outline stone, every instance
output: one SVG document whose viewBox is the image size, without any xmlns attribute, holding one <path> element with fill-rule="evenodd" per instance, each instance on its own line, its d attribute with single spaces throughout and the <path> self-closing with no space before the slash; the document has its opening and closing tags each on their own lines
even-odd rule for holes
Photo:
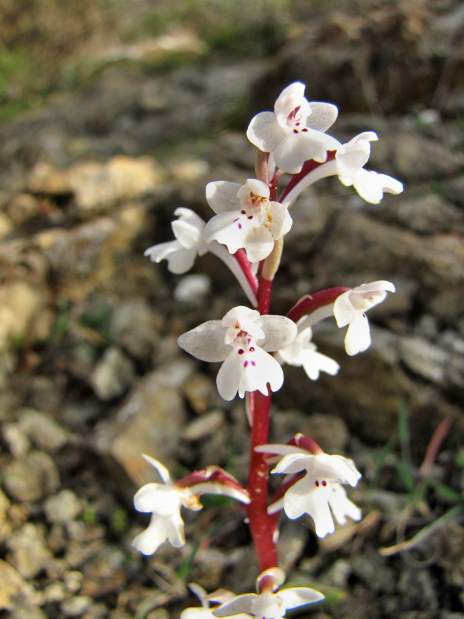
<svg viewBox="0 0 464 619">
<path fill-rule="evenodd" d="M 415 337 L 405 337 L 400 339 L 399 344 L 399 348 L 402 361 L 406 364 L 406 366 L 421 377 L 432 382 L 440 385 L 444 383 L 449 357 L 445 351 L 421 338 Z"/>
<path fill-rule="evenodd" d="M 108 209 L 115 204 L 132 200 L 154 191 L 160 184 L 162 177 L 160 167 L 150 158 L 132 158 L 119 155 L 105 163 L 95 162 L 86 162 L 77 164 L 69 170 L 69 182 L 71 189 L 75 195 L 76 204 L 81 214 L 92 214 L 100 210 Z"/>
<path fill-rule="evenodd" d="M 30 443 L 26 435 L 16 423 L 4 423 L 2 430 L 2 435 L 4 440 L 13 456 L 18 457 L 24 456 L 30 448 Z"/>
<path fill-rule="evenodd" d="M 10 565 L 6 562 L 0 559 L 0 609 L 8 610 L 13 608 L 18 601 L 26 594 L 30 593 L 30 588 L 26 583 L 18 572 Z"/>
<path fill-rule="evenodd" d="M 90 608 L 92 601 L 90 597 L 84 596 L 76 596 L 64 601 L 61 605 L 61 609 L 65 617 L 79 617 L 86 611 Z"/>
<path fill-rule="evenodd" d="M 10 534 L 11 530 L 11 523 L 8 517 L 8 511 L 10 506 L 10 502 L 4 493 L 0 489 L 0 543 L 7 539 Z"/>
<path fill-rule="evenodd" d="M 183 391 L 189 403 L 195 412 L 199 414 L 203 413 L 209 409 L 211 405 L 217 402 L 217 390 L 215 385 L 211 379 L 203 374 L 195 373 L 186 380 L 183 386 Z"/>
<path fill-rule="evenodd" d="M 135 376 L 135 370 L 131 361 L 117 348 L 112 347 L 106 350 L 102 357 L 97 364 L 90 378 L 94 390 L 96 394 L 101 400 L 106 401 L 113 399 L 121 395 L 126 391 L 133 381 Z"/>
<path fill-rule="evenodd" d="M 9 218 L 3 213 L 0 212 L 0 240 L 6 237 L 13 229 L 13 224 Z"/>
<path fill-rule="evenodd" d="M 119 304 L 118 304 L 111 317 L 110 328 L 110 332 L 112 340 L 127 351 L 133 356 L 138 359 L 145 359 L 150 358 L 159 335 L 163 320 L 159 314 L 147 304 L 145 300 L 141 299 L 133 299 Z"/>
<path fill-rule="evenodd" d="M 36 164 L 30 172 L 27 184 L 29 190 L 34 193 L 50 195 L 61 195 L 71 193 L 72 188 L 70 182 L 69 174 L 67 170 L 57 168 L 48 163 L 42 161 Z"/>
<path fill-rule="evenodd" d="M 7 211 L 10 219 L 15 225 L 20 225 L 38 215 L 40 211 L 40 203 L 38 199 L 31 195 L 26 193 L 21 193 L 15 195 L 7 205 Z"/>
<path fill-rule="evenodd" d="M 59 485 L 59 474 L 56 466 L 52 459 L 45 453 L 37 451 L 33 451 L 20 460 L 15 460 L 5 467 L 3 482 L 6 490 L 11 497 L 20 502 L 32 502 L 36 501 L 57 489 Z"/>
<path fill-rule="evenodd" d="M 7 546 L 10 552 L 9 557 L 10 562 L 24 578 L 29 579 L 34 577 L 42 571 L 50 557 L 50 554 L 46 545 L 43 526 L 27 523 L 14 531 L 7 541 Z"/>
<path fill-rule="evenodd" d="M 23 409 L 19 415 L 19 421 L 18 425 L 35 446 L 48 452 L 54 452 L 59 450 L 67 443 L 68 435 L 62 426 L 54 419 L 50 416 L 38 411 L 31 409 Z"/>
<path fill-rule="evenodd" d="M 182 277 L 178 283 L 174 291 L 174 298 L 178 301 L 194 305 L 201 305 L 204 301 L 205 297 L 211 292 L 211 281 L 209 276 L 200 274 L 193 274 Z"/>
<path fill-rule="evenodd" d="M 44 509 L 47 520 L 53 524 L 66 523 L 75 519 L 82 512 L 82 504 L 76 495 L 70 489 L 64 489 L 57 494 L 46 499 L 44 505 Z"/>
<path fill-rule="evenodd" d="M 188 442 L 195 442 L 208 437 L 215 433 L 223 426 L 225 421 L 223 411 L 212 411 L 212 412 L 205 414 L 189 423 L 184 430 L 182 434 L 182 439 Z"/>
<path fill-rule="evenodd" d="M 32 286 L 25 282 L 21 281 L 7 283 L 0 286 L 0 351 L 4 351 L 15 341 L 28 337 L 33 337 L 40 323 L 39 319 L 46 309 L 47 303 L 46 294 L 42 290 Z"/>
<path fill-rule="evenodd" d="M 162 383 L 156 371 L 146 376 L 132 391 L 112 422 L 101 424 L 98 431 L 97 444 L 101 452 L 111 456 L 123 469 L 131 480 L 139 485 L 153 480 L 153 472 L 140 455 L 146 453 L 161 460 L 169 467 L 173 462 L 173 456 L 180 443 L 180 434 L 187 418 L 182 400 L 176 389 Z"/>
</svg>

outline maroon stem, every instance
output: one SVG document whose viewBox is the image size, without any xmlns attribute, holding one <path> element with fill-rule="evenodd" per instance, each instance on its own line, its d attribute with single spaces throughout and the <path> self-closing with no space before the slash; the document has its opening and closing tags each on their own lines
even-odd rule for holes
<svg viewBox="0 0 464 619">
<path fill-rule="evenodd" d="M 249 483 L 248 490 L 250 498 L 248 509 L 249 524 L 261 572 L 265 570 L 278 565 L 276 547 L 274 536 L 276 525 L 276 518 L 267 514 L 268 502 L 268 490 L 269 468 L 264 454 L 255 451 L 255 447 L 268 442 L 271 400 L 271 395 L 265 396 L 256 390 L 250 394 L 250 409 L 252 413 L 251 448 L 249 471 Z"/>
<path fill-rule="evenodd" d="M 253 292 L 256 296 L 258 293 L 258 282 L 256 277 L 252 271 L 250 263 L 244 250 L 240 248 L 234 255 L 235 259 L 239 265 Z"/>
</svg>

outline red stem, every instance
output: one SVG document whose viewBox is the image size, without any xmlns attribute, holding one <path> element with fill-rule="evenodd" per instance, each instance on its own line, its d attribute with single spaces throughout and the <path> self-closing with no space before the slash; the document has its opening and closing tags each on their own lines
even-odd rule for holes
<svg viewBox="0 0 464 619">
<path fill-rule="evenodd" d="M 256 277 L 252 271 L 250 263 L 247 257 L 246 253 L 243 249 L 239 249 L 234 255 L 234 257 L 239 265 L 252 290 L 255 295 L 258 296 L 258 282 Z"/>
<path fill-rule="evenodd" d="M 269 467 L 264 454 L 255 451 L 255 447 L 268 442 L 271 400 L 271 395 L 265 396 L 256 390 L 250 394 L 250 406 L 253 416 L 253 420 L 251 432 L 251 447 L 249 471 L 249 483 L 248 490 L 250 497 L 250 503 L 248 507 L 249 524 L 261 572 L 265 570 L 278 565 L 276 547 L 274 536 L 276 525 L 276 518 L 268 515 L 267 511 L 268 505 L 268 489 Z"/>
<path fill-rule="evenodd" d="M 350 289 L 349 288 L 343 287 L 333 287 L 335 288 L 325 289 L 317 292 L 312 295 L 307 295 L 298 300 L 296 304 L 290 309 L 287 315 L 290 319 L 296 322 L 302 317 L 315 311 L 320 308 L 330 304 L 334 302 L 338 296 Z"/>
</svg>

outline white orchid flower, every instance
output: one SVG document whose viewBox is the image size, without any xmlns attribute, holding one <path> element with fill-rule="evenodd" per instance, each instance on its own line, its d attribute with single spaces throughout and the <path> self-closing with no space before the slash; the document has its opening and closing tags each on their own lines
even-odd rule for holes
<svg viewBox="0 0 464 619">
<path fill-rule="evenodd" d="M 281 366 L 269 352 L 276 351 L 286 346 L 295 338 L 297 331 L 295 323 L 286 317 L 275 315 L 260 315 L 258 311 L 240 305 L 232 309 L 220 320 L 211 320 L 181 335 L 178 339 L 179 346 L 198 359 L 209 362 L 223 362 L 218 373 L 216 382 L 219 393 L 226 400 L 232 400 L 238 392 L 241 398 L 247 392 L 259 391 L 265 395 L 268 395 L 268 385 L 273 392 L 279 390 L 283 383 L 283 372 Z"/>
<path fill-rule="evenodd" d="M 177 482 L 172 481 L 169 471 L 162 463 L 155 459 L 143 454 L 144 459 L 157 471 L 162 483 L 147 483 L 138 490 L 134 497 L 134 506 L 137 511 L 145 513 L 152 513 L 149 527 L 133 539 L 132 545 L 144 555 L 152 555 L 163 542 L 168 541 L 173 547 L 181 547 L 185 544 L 184 525 L 181 515 L 181 507 L 196 511 L 202 509 L 199 497 L 204 494 L 219 494 L 233 498 L 243 503 L 249 503 L 249 498 L 246 492 L 234 478 L 218 467 L 213 466 L 197 471 Z"/>
<path fill-rule="evenodd" d="M 282 200 L 289 207 L 305 189 L 319 180 L 332 176 L 337 176 L 344 186 L 353 186 L 361 198 L 369 203 L 376 204 L 380 203 L 384 193 L 388 193 L 397 195 L 403 191 L 403 183 L 388 175 L 364 169 L 370 157 L 371 147 L 371 142 L 378 140 L 377 134 L 372 131 L 366 131 L 356 136 L 343 145 L 339 141 L 333 148 L 334 154 L 328 160 L 307 173 L 287 192 Z"/>
<path fill-rule="evenodd" d="M 276 100 L 273 113 L 268 111 L 259 113 L 253 117 L 247 130 L 247 136 L 250 142 L 262 151 L 271 153 L 274 162 L 282 171 L 293 174 L 300 172 L 304 162 L 311 159 L 320 162 L 326 161 L 327 151 L 336 149 L 339 142 L 324 132 L 337 120 L 338 108 L 330 103 L 309 101 L 304 96 L 305 87 L 304 83 L 296 82 L 286 87 Z"/>
<path fill-rule="evenodd" d="M 347 354 L 352 356 L 364 351 L 370 346 L 371 342 L 369 324 L 365 312 L 376 305 L 382 302 L 386 297 L 388 292 L 395 292 L 395 288 L 394 284 L 388 281 L 380 280 L 369 283 L 362 284 L 341 294 L 334 302 L 333 311 L 338 327 L 343 327 L 349 324 L 345 339 L 345 346 Z"/>
<path fill-rule="evenodd" d="M 312 330 L 310 326 L 306 326 L 306 321 L 304 317 L 297 323 L 298 333 L 295 339 L 284 348 L 278 351 L 277 359 L 281 362 L 290 365 L 303 368 L 307 375 L 312 380 L 318 380 L 321 371 L 333 376 L 337 374 L 340 368 L 339 364 L 329 357 L 318 352 L 316 346 L 312 341 Z"/>
<path fill-rule="evenodd" d="M 152 261 L 158 263 L 165 259 L 168 261 L 168 269 L 175 274 L 182 274 L 191 269 L 196 259 L 197 255 L 204 255 L 208 250 L 207 244 L 203 241 L 203 230 L 206 223 L 193 211 L 186 208 L 177 208 L 174 212 L 178 219 L 171 223 L 171 227 L 176 240 L 155 245 L 147 249 L 143 255 L 149 256 Z"/>
<path fill-rule="evenodd" d="M 236 278 L 253 306 L 257 305 L 256 295 L 246 278 L 242 270 L 236 261 L 223 246 L 216 242 L 206 242 L 204 238 L 205 222 L 192 210 L 185 208 L 177 208 L 174 213 L 179 218 L 172 222 L 171 226 L 176 240 L 154 245 L 145 251 L 144 255 L 149 257 L 153 262 L 158 263 L 165 259 L 168 263 L 168 270 L 175 274 L 184 274 L 193 267 L 196 257 L 211 252 L 224 262 Z"/>
<path fill-rule="evenodd" d="M 215 617 L 222 617 L 237 616 L 237 613 L 243 613 L 259 619 L 280 619 L 285 617 L 286 611 L 324 600 L 323 594 L 308 587 L 290 587 L 279 589 L 284 580 L 284 573 L 278 568 L 272 568 L 260 574 L 257 580 L 259 593 L 253 593 L 241 594 L 226 602 L 212 612 Z"/>
<path fill-rule="evenodd" d="M 361 133 L 345 144 L 340 146 L 336 151 L 335 160 L 340 181 L 346 186 L 353 186 L 360 196 L 368 203 L 377 204 L 381 202 L 384 193 L 389 193 L 397 195 L 403 191 L 403 184 L 399 181 L 391 176 L 364 169 L 370 155 L 370 142 L 379 140 L 375 132 L 370 131 Z"/>
<path fill-rule="evenodd" d="M 250 262 L 255 263 L 267 257 L 272 251 L 275 241 L 283 237 L 291 228 L 292 220 L 286 207 L 277 202 L 269 200 L 270 190 L 266 183 L 256 179 L 248 179 L 244 185 L 225 181 L 210 182 L 206 188 L 206 199 L 216 215 L 207 223 L 204 233 L 204 237 L 207 242 L 216 241 L 227 246 L 228 251 L 233 254 L 241 248 L 245 249 Z"/>
<path fill-rule="evenodd" d="M 292 475 L 304 472 L 304 477 L 298 480 L 286 490 L 284 497 L 272 504 L 269 508 L 269 513 L 275 513 L 283 508 L 287 516 L 291 519 L 298 518 L 307 513 L 314 521 L 316 534 L 321 538 L 335 531 L 334 519 L 339 524 L 345 524 L 347 516 L 354 520 L 360 520 L 361 512 L 357 506 L 348 499 L 341 484 L 356 486 L 361 476 L 352 460 L 339 455 L 330 455 L 323 452 L 314 454 L 296 446 L 268 444 L 257 447 L 256 451 L 269 454 L 275 454 L 283 456 L 271 473 L 279 474 Z"/>
<path fill-rule="evenodd" d="M 234 594 L 225 590 L 220 590 L 208 595 L 206 591 L 202 587 L 195 583 L 190 583 L 189 587 L 199 600 L 202 606 L 198 607 L 191 607 L 182 611 L 180 615 L 180 619 L 215 619 L 215 616 L 211 607 L 211 604 L 218 604 L 233 598 Z M 250 616 L 246 614 L 235 614 L 232 619 L 250 619 Z"/>
</svg>

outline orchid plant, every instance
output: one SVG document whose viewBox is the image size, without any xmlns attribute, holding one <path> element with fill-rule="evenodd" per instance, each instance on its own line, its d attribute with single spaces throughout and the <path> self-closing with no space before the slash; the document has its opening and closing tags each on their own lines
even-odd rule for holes
<svg viewBox="0 0 464 619">
<path fill-rule="evenodd" d="M 178 343 L 183 350 L 203 361 L 220 364 L 216 380 L 219 395 L 226 401 L 245 397 L 251 439 L 248 481 L 243 484 L 217 465 L 196 471 L 174 482 L 163 464 L 145 455 L 162 482 L 145 484 L 134 496 L 135 509 L 152 515 L 148 528 L 136 537 L 133 544 L 142 554 L 153 554 L 165 540 L 177 548 L 185 544 L 181 509 L 200 510 L 202 494 L 222 494 L 239 502 L 245 510 L 259 566 L 257 592 L 238 595 L 222 590 L 209 595 L 194 583 L 191 587 L 202 606 L 183 610 L 181 618 L 252 617 L 267 619 L 284 617 L 287 610 L 321 601 L 324 595 L 307 587 L 280 588 L 286 577 L 278 566 L 277 545 L 280 515 L 295 519 L 307 514 L 312 518 L 316 535 L 323 537 L 334 532 L 336 525 L 361 518 L 361 511 L 348 497 L 344 486 L 356 486 L 361 476 L 353 461 L 341 455 L 329 455 L 311 438 L 298 433 L 284 444 L 269 444 L 269 434 L 272 394 L 283 387 L 285 364 L 301 366 L 311 380 L 317 380 L 321 371 L 334 377 L 339 371 L 338 363 L 318 350 L 311 337 L 318 322 L 333 317 L 338 328 L 346 327 L 345 350 L 350 357 L 366 350 L 371 341 L 366 312 L 396 290 L 392 282 L 380 280 L 350 288 L 339 286 L 310 293 L 296 301 L 285 316 L 270 314 L 273 285 L 281 260 L 284 238 L 292 226 L 291 208 L 302 191 L 320 179 L 336 175 L 344 186 L 353 187 L 366 202 L 377 205 L 386 193 L 399 194 L 404 186 L 393 177 L 366 169 L 372 143 L 378 139 L 375 133 L 367 130 L 344 144 L 327 133 L 339 115 L 335 105 L 307 100 L 303 83 L 296 82 L 284 88 L 271 111 L 260 112 L 252 119 L 247 130 L 248 140 L 257 148 L 255 175 L 241 184 L 224 181 L 209 182 L 206 188 L 206 200 L 214 214 L 207 223 L 187 208 L 178 208 L 171 226 L 175 240 L 150 247 L 145 253 L 156 263 L 166 259 L 171 273 L 183 274 L 192 267 L 197 256 L 210 252 L 220 258 L 236 277 L 251 306 L 232 307 L 221 319 L 208 321 L 179 336 Z M 269 490 L 270 472 L 282 478 L 282 485 L 272 497 Z"/>
</svg>

